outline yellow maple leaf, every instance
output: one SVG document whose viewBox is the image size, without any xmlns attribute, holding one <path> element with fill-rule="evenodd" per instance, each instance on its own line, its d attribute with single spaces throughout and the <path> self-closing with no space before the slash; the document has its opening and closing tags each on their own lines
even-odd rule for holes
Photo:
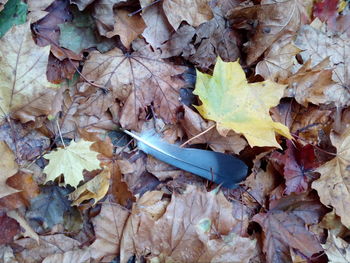
<svg viewBox="0 0 350 263">
<path fill-rule="evenodd" d="M 321 174 L 320 178 L 316 180 L 312 183 L 312 188 L 316 190 L 320 196 L 320 200 L 324 205 L 333 207 L 337 215 L 340 216 L 342 224 L 349 228 L 350 228 L 350 173 L 349 169 L 350 163 L 350 128 L 347 128 L 342 134 L 338 135 L 332 132 L 330 136 L 333 146 L 337 147 L 337 155 L 331 160 L 327 162 L 315 170 L 317 172 Z"/>
<path fill-rule="evenodd" d="M 276 132 L 290 139 L 292 138 L 288 128 L 282 124 L 273 121 L 269 113 L 270 107 L 276 106 L 283 95 L 284 89 L 287 85 L 281 85 L 269 80 L 261 82 L 248 84 L 243 70 L 238 62 L 231 62 L 227 63 L 218 58 L 214 71 L 213 76 L 207 75 L 197 71 L 197 81 L 194 93 L 201 99 L 203 105 L 195 107 L 204 118 L 217 122 L 217 129 L 223 136 L 227 133 L 226 131 L 231 129 L 238 133 L 242 133 L 246 138 L 251 147 L 256 146 L 274 146 L 280 148 L 275 137 Z"/>
<path fill-rule="evenodd" d="M 47 175 L 46 182 L 54 180 L 63 173 L 65 180 L 65 184 L 68 184 L 74 187 L 77 187 L 80 181 L 84 179 L 83 174 L 83 170 L 91 171 L 93 170 L 100 169 L 100 162 L 97 158 L 98 153 L 89 149 L 93 142 L 81 140 L 77 143 L 73 141 L 68 147 L 59 149 L 43 156 L 46 159 L 50 160 L 49 164 L 45 167 L 44 171 Z"/>
<path fill-rule="evenodd" d="M 69 199 L 75 201 L 71 204 L 74 205 L 79 205 L 84 201 L 91 199 L 95 199 L 94 200 L 93 206 L 94 205 L 105 196 L 108 190 L 110 183 L 109 185 L 110 179 L 110 172 L 109 168 L 105 168 L 102 172 L 86 183 L 79 187 L 73 192 L 69 194 Z"/>
</svg>

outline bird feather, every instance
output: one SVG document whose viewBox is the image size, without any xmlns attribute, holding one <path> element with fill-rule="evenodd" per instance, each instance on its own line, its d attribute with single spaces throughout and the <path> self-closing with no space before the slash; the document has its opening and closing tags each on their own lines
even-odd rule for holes
<svg viewBox="0 0 350 263">
<path fill-rule="evenodd" d="M 186 171 L 190 172 L 228 188 L 235 188 L 237 183 L 241 182 L 247 176 L 247 167 L 244 162 L 237 158 L 227 154 L 205 150 L 189 148 L 182 148 L 176 145 L 167 143 L 161 138 L 153 132 L 146 132 L 138 135 L 124 129 L 124 132 L 138 141 L 138 148 L 144 152 L 166 163 Z"/>
</svg>

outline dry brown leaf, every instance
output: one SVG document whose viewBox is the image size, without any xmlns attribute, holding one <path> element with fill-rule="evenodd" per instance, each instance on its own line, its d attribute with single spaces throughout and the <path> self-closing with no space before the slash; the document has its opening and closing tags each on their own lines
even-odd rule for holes
<svg viewBox="0 0 350 263">
<path fill-rule="evenodd" d="M 350 262 L 350 244 L 341 238 L 329 232 L 326 244 L 322 245 L 329 260 L 329 263 L 346 263 Z"/>
<path fill-rule="evenodd" d="M 302 51 L 292 43 L 293 39 L 293 36 L 289 34 L 285 34 L 276 41 L 265 51 L 263 60 L 259 62 L 256 66 L 255 73 L 261 75 L 264 79 L 268 79 L 279 82 L 280 80 L 284 80 L 291 74 L 291 70 L 293 65 L 295 55 Z"/>
<path fill-rule="evenodd" d="M 49 47 L 39 47 L 33 41 L 29 22 L 18 26 L 15 26 L 0 39 L 0 60 L 2 64 L 0 74 L 0 84 L 2 91 L 0 98 L 0 106 L 1 110 L 0 117 L 3 118 L 10 113 L 15 117 L 19 118 L 22 122 L 35 121 L 35 116 L 45 115 L 49 113 L 52 99 L 55 91 L 49 88 L 54 86 L 48 82 L 46 76 L 46 69 L 48 61 Z"/>
<path fill-rule="evenodd" d="M 347 54 L 350 54 L 350 38 L 345 35 L 336 36 L 330 35 L 315 28 L 308 25 L 306 25 L 301 28 L 295 41 L 296 46 L 303 50 L 300 54 L 305 62 L 306 61 L 311 60 L 311 65 L 312 67 L 318 64 L 325 59 L 329 58 L 330 64 L 328 69 L 333 69 L 332 80 L 336 83 L 324 91 L 328 103 L 334 102 L 336 106 L 340 107 L 350 105 L 350 93 L 347 87 L 350 85 L 350 63 Z"/>
<path fill-rule="evenodd" d="M 169 22 L 175 30 L 177 30 L 182 21 L 186 21 L 190 25 L 195 27 L 211 19 L 213 16 L 211 9 L 209 5 L 209 0 L 163 0 L 163 8 Z"/>
<path fill-rule="evenodd" d="M 162 6 L 162 1 L 155 4 L 148 6 L 152 1 L 146 0 L 140 0 L 140 4 L 143 9 L 142 12 L 142 17 L 145 22 L 146 27 L 142 35 L 150 45 L 154 48 L 160 47 L 162 43 L 169 39 L 170 36 L 173 29 L 165 16 Z M 143 8 L 147 6 L 149 7 Z"/>
<path fill-rule="evenodd" d="M 332 206 L 334 209 L 336 214 L 340 216 L 342 222 L 346 227 L 350 228 L 350 190 L 349 192 L 350 184 L 350 175 L 349 171 L 350 159 L 350 128 L 347 128 L 342 134 L 338 135 L 333 132 L 331 135 L 332 144 L 337 148 L 337 154 L 333 159 L 316 169 L 321 175 L 319 179 L 313 182 L 312 188 L 316 189 L 320 198 L 321 202 L 327 206 Z"/>
<path fill-rule="evenodd" d="M 167 201 L 162 199 L 162 194 L 158 192 L 147 192 L 133 207 L 132 214 L 129 218 L 125 229 L 123 235 L 121 246 L 121 262 L 127 262 L 130 256 L 135 254 L 139 257 L 143 256 L 152 261 L 193 262 L 225 262 L 229 257 L 231 262 L 249 262 L 249 259 L 253 257 L 256 250 L 255 240 L 241 237 L 233 230 L 239 223 L 239 219 L 232 216 L 233 210 L 232 203 L 228 202 L 222 193 L 217 193 L 217 190 L 210 192 L 204 192 L 193 186 L 189 186 L 185 193 L 181 195 L 173 194 L 171 201 L 167 206 Z M 150 201 L 145 202 L 145 199 Z"/>
<path fill-rule="evenodd" d="M 60 253 L 74 249 L 78 249 L 81 244 L 76 240 L 66 236 L 63 234 L 58 234 L 54 235 L 41 235 L 39 245 L 33 238 L 25 238 L 15 241 L 16 246 L 20 249 L 16 254 L 16 258 L 19 262 L 23 263 L 44 262 L 49 262 L 44 259 L 51 255 L 56 253 Z"/>
<path fill-rule="evenodd" d="M 324 69 L 328 66 L 329 61 L 328 58 L 311 68 L 311 60 L 308 60 L 296 73 L 291 76 L 283 83 L 289 83 L 288 95 L 294 97 L 298 103 L 306 107 L 309 102 L 318 105 L 322 103 L 329 103 L 328 99 L 325 94 L 326 91 L 334 85 L 334 83 L 332 80 L 332 70 L 328 69 Z"/>
<path fill-rule="evenodd" d="M 227 17 L 235 22 L 247 21 L 249 22 L 256 21 L 256 27 L 250 25 L 253 35 L 249 42 L 246 45 L 248 55 L 247 60 L 247 64 L 252 64 L 276 41 L 281 37 L 286 34 L 292 33 L 297 31 L 305 17 L 308 17 L 307 10 L 309 6 L 312 6 L 313 1 L 309 0 L 305 1 L 299 0 L 276 1 L 267 0 L 261 1 L 261 5 L 256 5 L 248 7 L 238 7 L 230 11 L 227 15 Z"/>
<path fill-rule="evenodd" d="M 116 97 L 125 103 L 121 113 L 120 122 L 123 127 L 137 130 L 145 117 L 145 107 L 153 103 L 154 112 L 166 122 L 175 122 L 177 109 L 180 105 L 178 91 L 183 82 L 176 75 L 181 74 L 186 68 L 177 66 L 159 59 L 159 55 L 151 51 L 150 46 L 140 45 L 141 51 L 137 51 L 129 55 L 125 55 L 117 48 L 101 55 L 98 51 L 92 52 L 83 69 L 83 74 L 89 79 L 93 80 L 97 84 L 105 87 L 113 91 Z"/>
<path fill-rule="evenodd" d="M 325 213 L 324 209 L 318 201 L 305 195 L 300 195 L 296 196 L 289 196 L 278 200 L 270 210 L 266 213 L 261 213 L 257 214 L 252 218 L 262 226 L 264 233 L 264 241 L 263 250 L 266 254 L 267 262 L 271 263 L 278 262 L 291 262 L 290 248 L 298 250 L 305 256 L 310 259 L 312 255 L 323 250 L 321 245 L 315 234 L 308 230 L 309 225 L 317 224 L 319 220 Z"/>
<path fill-rule="evenodd" d="M 18 192 L 18 190 L 11 187 L 6 184 L 7 179 L 11 177 L 13 175 L 18 171 L 18 166 L 15 160 L 15 157 L 13 153 L 4 141 L 0 141 L 0 152 L 2 153 L 0 161 L 0 198 L 4 197 L 11 194 Z"/>
<path fill-rule="evenodd" d="M 76 247 L 60 250 L 50 256 L 46 257 L 43 263 L 57 263 L 55 262 L 69 263 L 74 262 L 79 263 L 93 262 L 110 262 L 118 254 L 119 250 L 120 242 L 125 223 L 129 215 L 129 211 L 114 203 L 107 202 L 102 205 L 100 214 L 92 219 L 95 233 L 96 239 L 90 246 L 82 249 Z"/>
<path fill-rule="evenodd" d="M 206 121 L 197 113 L 192 110 L 188 107 L 184 105 L 184 118 L 181 122 L 184 129 L 189 139 L 193 138 L 202 132 L 205 132 L 205 133 L 199 136 L 195 139 L 190 141 L 190 144 L 198 144 L 207 143 L 212 150 L 219 152 L 224 152 L 228 151 L 237 154 L 247 146 L 247 142 L 238 134 L 237 134 L 232 131 L 225 137 L 219 134 L 215 128 L 208 130 L 211 127 L 216 124 L 211 121 Z"/>
<path fill-rule="evenodd" d="M 94 5 L 94 9 L 93 16 L 95 19 L 97 28 L 101 36 L 106 36 L 108 32 L 113 31 L 115 22 L 114 15 L 114 8 L 118 7 L 118 3 L 119 4 L 127 1 L 125 0 L 98 0 L 100 1 L 95 1 Z M 85 4 L 82 6 L 80 7 L 84 7 Z"/>
<path fill-rule="evenodd" d="M 106 33 L 106 37 L 110 38 L 116 35 L 120 36 L 121 41 L 125 47 L 129 49 L 130 47 L 131 42 L 135 39 L 143 32 L 146 27 L 146 25 L 142 17 L 138 14 L 136 14 L 132 16 L 127 16 L 130 12 L 127 10 L 121 9 L 119 9 L 115 11 L 114 19 L 115 18 L 114 30 Z"/>
</svg>

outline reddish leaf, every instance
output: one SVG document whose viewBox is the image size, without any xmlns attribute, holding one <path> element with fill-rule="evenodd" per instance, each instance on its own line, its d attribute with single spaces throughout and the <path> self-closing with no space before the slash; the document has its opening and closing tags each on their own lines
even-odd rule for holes
<svg viewBox="0 0 350 263">
<path fill-rule="evenodd" d="M 296 144 L 296 147 L 291 141 L 287 141 L 287 145 L 288 147 L 284 154 L 278 152 L 274 152 L 271 157 L 271 159 L 276 161 L 283 166 L 283 174 L 285 178 L 286 182 L 286 188 L 285 193 L 288 195 L 292 193 L 300 193 L 305 192 L 308 188 L 308 183 L 314 179 L 313 173 L 313 169 L 317 167 L 318 165 L 314 151 L 314 147 L 310 144 L 303 146 Z"/>
<path fill-rule="evenodd" d="M 13 237 L 20 232 L 20 227 L 16 220 L 13 219 L 9 217 L 5 214 L 0 214 L 0 245 L 6 244 L 11 242 L 13 241 Z"/>
</svg>

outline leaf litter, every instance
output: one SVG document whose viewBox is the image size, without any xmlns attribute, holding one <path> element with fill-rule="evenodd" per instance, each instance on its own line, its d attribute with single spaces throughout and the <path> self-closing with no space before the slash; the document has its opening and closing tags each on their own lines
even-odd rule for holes
<svg viewBox="0 0 350 263">
<path fill-rule="evenodd" d="M 348 1 L 338 0 L 302 1 L 298 0 L 229 1 L 225 0 L 196 1 L 176 0 L 150 1 L 91 0 L 83 1 L 54 0 L 40 1 L 0 0 L 0 150 L 2 154 L 0 177 L 0 261 L 7 262 L 319 262 L 347 262 L 349 257 L 349 213 L 348 209 L 349 161 L 349 65 L 348 61 L 350 8 Z M 141 133 L 151 129 L 170 144 L 233 155 L 246 163 L 249 168 L 246 178 L 231 190 L 175 168 L 141 152 L 122 129 Z"/>
</svg>

